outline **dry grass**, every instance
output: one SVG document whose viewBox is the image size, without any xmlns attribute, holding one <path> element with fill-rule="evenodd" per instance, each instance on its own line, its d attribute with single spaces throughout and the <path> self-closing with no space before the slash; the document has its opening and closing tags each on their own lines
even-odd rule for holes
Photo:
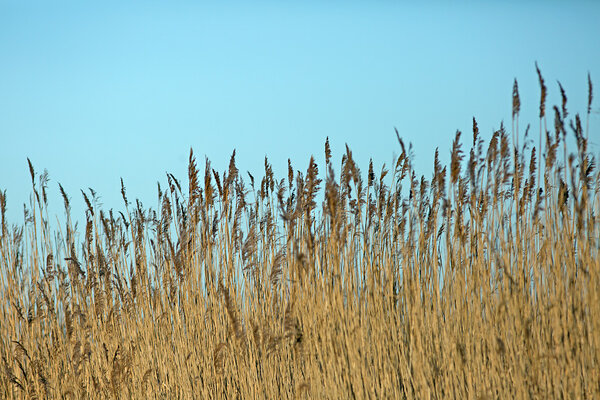
<svg viewBox="0 0 600 400">
<path fill-rule="evenodd" d="M 0 398 L 245 398 L 384 398 L 415 399 L 600 398 L 600 177 L 578 114 L 567 126 L 566 94 L 561 108 L 555 107 L 555 132 L 546 131 L 545 87 L 538 69 L 542 91 L 540 133 L 544 147 L 518 146 L 520 101 L 516 80 L 513 91 L 513 141 L 501 126 L 485 150 L 474 119 L 471 149 L 464 151 L 457 132 L 449 170 L 439 164 L 437 149 L 432 181 L 417 176 L 411 165 L 410 152 L 400 139 L 402 153 L 394 165 L 378 174 L 369 166 L 366 183 L 348 148 L 342 160 L 340 178 L 336 178 L 327 141 L 325 172 L 311 158 L 305 175 L 290 167 L 287 179 L 276 180 L 267 159 L 262 181 L 240 175 L 233 154 L 228 171 L 219 175 L 207 161 L 203 180 L 191 151 L 189 163 L 189 191 L 185 194 L 176 178 L 168 174 L 168 188 L 158 190 L 159 206 L 155 212 L 129 202 L 123 185 L 124 212 L 101 211 L 93 191 L 82 192 L 87 205 L 85 229 L 77 230 L 71 222 L 69 198 L 61 188 L 67 221 L 51 230 L 47 213 L 47 176 L 37 174 L 30 163 L 34 197 L 23 226 L 9 227 L 5 224 L 6 194 L 1 194 L 2 234 L 0 241 Z M 569 156 L 566 137 L 574 133 L 578 149 Z"/>
</svg>

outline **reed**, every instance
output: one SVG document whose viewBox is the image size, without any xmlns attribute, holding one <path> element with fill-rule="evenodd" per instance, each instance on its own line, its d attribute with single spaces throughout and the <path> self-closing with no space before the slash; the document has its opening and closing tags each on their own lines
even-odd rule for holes
<svg viewBox="0 0 600 400">
<path fill-rule="evenodd" d="M 519 143 L 520 98 L 516 79 L 513 88 L 513 134 L 508 134 L 502 124 L 485 147 L 474 118 L 471 148 L 463 148 L 460 131 L 455 134 L 449 166 L 442 166 L 436 149 L 432 179 L 418 176 L 412 165 L 412 150 L 398 137 L 401 153 L 395 163 L 377 173 L 370 162 L 365 182 L 348 146 L 336 176 L 329 139 L 325 143 L 325 167 L 323 172 L 311 156 L 305 175 L 288 163 L 288 178 L 276 179 L 267 158 L 262 181 L 240 175 L 233 152 L 227 172 L 214 171 L 206 159 L 203 181 L 193 151 L 189 156 L 188 191 L 169 173 L 164 191 L 159 184 L 157 209 L 129 202 L 122 182 L 123 211 L 102 210 L 92 189 L 81 192 L 87 207 L 81 229 L 72 222 L 69 196 L 59 184 L 65 210 L 64 224 L 52 226 L 47 213 L 47 173 L 39 174 L 29 161 L 33 195 L 22 226 L 6 226 L 6 192 L 0 192 L 1 229 L 0 246 L 0 398 L 228 398 L 396 398 L 400 399 L 445 398 L 600 398 L 600 173 L 588 148 L 589 122 L 585 134 L 578 114 L 567 123 L 567 96 L 559 83 L 562 105 L 555 107 L 555 134 L 546 129 L 545 101 L 547 88 L 536 64 L 541 89 L 539 145 L 529 148 L 527 139 Z M 571 153 L 566 140 L 569 127 L 578 147 Z M 593 96 L 589 76 L 588 121 Z"/>
</svg>

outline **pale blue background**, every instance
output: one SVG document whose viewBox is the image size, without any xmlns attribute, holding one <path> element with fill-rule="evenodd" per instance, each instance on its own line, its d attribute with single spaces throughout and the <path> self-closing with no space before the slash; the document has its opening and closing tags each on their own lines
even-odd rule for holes
<svg viewBox="0 0 600 400">
<path fill-rule="evenodd" d="M 323 144 L 329 135 L 337 169 L 347 142 L 364 173 L 372 156 L 378 169 L 399 151 L 393 128 L 397 127 L 405 141 L 414 143 L 417 169 L 430 178 L 435 146 L 446 161 L 456 129 L 465 131 L 463 143 L 469 145 L 473 115 L 487 139 L 503 120 L 510 129 L 512 84 L 515 77 L 519 79 L 522 104 L 522 126 L 531 121 L 537 138 L 539 93 L 534 64 L 537 59 L 550 91 L 549 101 L 558 102 L 557 78 L 567 90 L 570 112 L 586 112 L 588 70 L 597 88 L 592 120 L 592 149 L 598 154 L 600 121 L 600 2 L 436 2 L 422 7 L 419 2 L 366 1 L 292 1 L 203 3 L 189 2 L 63 2 L 2 1 L 0 9 L 0 189 L 7 189 L 10 222 L 22 222 L 22 210 L 31 190 L 26 158 L 30 158 L 38 171 L 49 170 L 51 213 L 63 214 L 57 182 L 61 182 L 73 200 L 74 210 L 81 218 L 83 202 L 79 189 L 94 188 L 102 197 L 105 208 L 121 209 L 120 176 L 125 180 L 130 200 L 139 197 L 146 206 L 156 207 L 156 181 L 165 182 L 166 170 L 186 182 L 189 147 L 193 147 L 203 172 L 205 154 L 221 172 L 227 167 L 232 150 L 237 149 L 237 167 L 261 178 L 266 154 L 280 179 L 286 176 L 288 156 L 296 169 L 305 171 L 312 153 L 324 174 Z"/>
</svg>

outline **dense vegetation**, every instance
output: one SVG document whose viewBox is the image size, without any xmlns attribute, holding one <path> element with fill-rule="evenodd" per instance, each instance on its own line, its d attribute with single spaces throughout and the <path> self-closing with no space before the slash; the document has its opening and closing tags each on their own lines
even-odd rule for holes
<svg viewBox="0 0 600 400">
<path fill-rule="evenodd" d="M 2 220 L 0 247 L 0 398 L 331 398 L 490 398 L 600 398 L 600 173 L 588 148 L 589 124 L 568 114 L 565 94 L 561 86 L 562 104 L 552 108 L 554 124 L 547 130 L 546 86 L 538 69 L 541 92 L 539 141 L 519 132 L 520 97 L 514 81 L 512 132 L 501 125 L 485 147 L 475 120 L 467 151 L 463 150 L 459 131 L 452 146 L 450 166 L 441 166 L 436 149 L 433 179 L 418 176 L 412 165 L 410 152 L 398 136 L 401 153 L 389 170 L 374 171 L 372 163 L 363 175 L 347 147 L 339 172 L 334 169 L 328 140 L 321 172 L 312 157 L 304 175 L 289 166 L 289 176 L 277 180 L 267 160 L 262 181 L 239 173 L 233 153 L 228 171 L 217 173 L 207 160 L 203 177 L 190 150 L 188 191 L 170 174 L 167 188 L 158 187 L 159 206 L 155 211 L 129 201 L 123 185 L 124 211 L 102 210 L 92 190 L 81 192 L 87 205 L 84 229 L 78 230 L 72 222 L 69 197 L 60 186 L 65 208 L 64 222 L 52 229 L 47 209 L 47 174 L 37 174 L 30 162 L 34 199 L 21 226 L 6 226 L 6 191 L 0 197 Z M 593 103 L 590 78 L 587 120 Z"/>
</svg>

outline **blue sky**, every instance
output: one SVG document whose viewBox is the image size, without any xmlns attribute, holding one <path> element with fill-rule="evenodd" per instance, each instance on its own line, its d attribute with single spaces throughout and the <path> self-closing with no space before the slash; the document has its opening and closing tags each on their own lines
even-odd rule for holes
<svg viewBox="0 0 600 400">
<path fill-rule="evenodd" d="M 239 171 L 262 177 L 265 154 L 279 176 L 284 178 L 289 157 L 295 169 L 306 170 L 310 156 L 314 154 L 323 174 L 323 144 L 329 135 L 337 167 L 347 142 L 364 173 L 371 157 L 378 169 L 399 152 L 394 126 L 405 140 L 414 144 L 416 170 L 430 178 L 435 147 L 446 161 L 456 129 L 465 132 L 463 144 L 468 145 L 473 115 L 487 139 L 503 120 L 510 128 L 512 80 L 519 80 L 522 106 L 521 124 L 538 125 L 539 90 L 534 63 L 538 62 L 550 91 L 549 102 L 558 102 L 557 80 L 561 81 L 569 98 L 569 112 L 586 112 L 588 71 L 597 89 L 594 110 L 600 109 L 600 2 L 432 2 L 422 7 L 419 2 L 366 1 L 308 2 L 146 2 L 0 2 L 0 189 L 7 189 L 9 222 L 22 223 L 22 209 L 31 192 L 27 156 L 38 171 L 49 170 L 51 213 L 63 214 L 57 182 L 62 184 L 72 199 L 74 211 L 82 216 L 83 200 L 79 190 L 91 187 L 101 195 L 104 208 L 122 209 L 120 178 L 124 179 L 130 198 L 140 198 L 146 206 L 156 207 L 156 181 L 165 182 L 165 171 L 186 181 L 189 150 L 192 146 L 203 172 L 205 155 L 220 172 L 226 168 L 234 148 Z M 594 113 L 591 120 L 592 151 L 600 152 L 600 114 Z"/>
</svg>

